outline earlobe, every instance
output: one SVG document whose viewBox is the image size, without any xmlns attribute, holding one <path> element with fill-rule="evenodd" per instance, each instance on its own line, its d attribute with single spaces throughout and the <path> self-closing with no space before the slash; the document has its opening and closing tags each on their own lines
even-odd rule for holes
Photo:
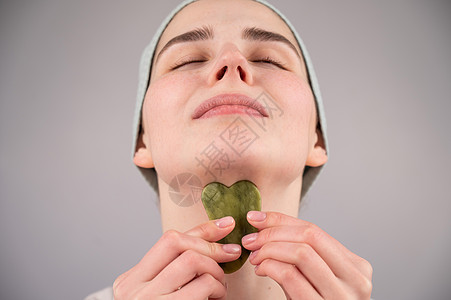
<svg viewBox="0 0 451 300">
<path fill-rule="evenodd" d="M 317 128 L 315 135 L 316 139 L 316 141 L 309 153 L 308 157 L 307 158 L 306 165 L 312 167 L 318 167 L 323 165 L 327 162 L 328 158 L 326 151 L 325 146 L 324 140 L 320 128 Z"/>
<path fill-rule="evenodd" d="M 138 166 L 138 167 L 147 168 L 154 168 L 154 163 L 150 152 L 143 141 L 143 134 L 141 133 L 138 138 L 137 145 L 133 160 L 134 164 Z"/>
</svg>

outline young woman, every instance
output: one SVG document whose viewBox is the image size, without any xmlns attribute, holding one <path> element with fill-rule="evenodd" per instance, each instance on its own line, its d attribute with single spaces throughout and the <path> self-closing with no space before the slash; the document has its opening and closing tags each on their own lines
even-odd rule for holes
<svg viewBox="0 0 451 300">
<path fill-rule="evenodd" d="M 112 290 L 106 291 L 117 300 L 142 299 L 370 299 L 372 268 L 368 262 L 351 252 L 317 226 L 297 218 L 300 201 L 328 158 L 324 115 L 316 79 L 309 59 L 301 40 L 285 17 L 267 2 L 244 0 L 200 0 L 184 2 L 170 14 L 143 55 L 138 100 L 134 162 L 159 194 L 163 235 L 136 266 L 117 278 Z M 229 186 L 240 180 L 250 180 L 259 188 L 262 200 L 262 212 L 250 211 L 246 218 L 259 232 L 242 237 L 242 246 L 252 252 L 247 262 L 239 271 L 226 275 L 217 263 L 237 260 L 241 252 L 240 245 L 215 243 L 234 229 L 235 222 L 231 216 L 209 222 L 198 193 L 192 193 L 191 202 L 182 203 L 174 198 L 174 192 L 183 193 L 172 185 L 177 179 L 190 177 L 195 179 L 191 185 L 200 188 L 215 180 Z M 90 299 L 104 299 L 99 294 Z"/>
</svg>

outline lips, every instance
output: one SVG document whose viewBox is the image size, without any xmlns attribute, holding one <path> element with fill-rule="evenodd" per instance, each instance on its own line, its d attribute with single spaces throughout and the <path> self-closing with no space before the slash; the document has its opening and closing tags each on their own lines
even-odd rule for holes
<svg viewBox="0 0 451 300">
<path fill-rule="evenodd" d="M 197 107 L 192 115 L 192 119 L 208 118 L 214 116 L 218 115 L 233 114 L 246 114 L 258 117 L 268 117 L 269 115 L 267 111 L 257 100 L 241 94 L 223 94 L 212 97 L 203 102 Z"/>
</svg>

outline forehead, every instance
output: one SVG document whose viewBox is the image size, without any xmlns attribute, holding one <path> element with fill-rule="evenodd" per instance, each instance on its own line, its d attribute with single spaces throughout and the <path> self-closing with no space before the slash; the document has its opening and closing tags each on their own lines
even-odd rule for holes
<svg viewBox="0 0 451 300">
<path fill-rule="evenodd" d="M 288 26 L 274 11 L 262 4 L 251 0 L 201 0 L 189 4 L 176 14 L 163 33 L 157 47 L 157 52 L 172 38 L 187 31 L 207 25 L 211 26 L 216 34 L 223 37 L 228 36 L 235 37 L 244 27 L 256 27 L 281 34 L 293 43 L 300 52 L 297 42 Z"/>
</svg>

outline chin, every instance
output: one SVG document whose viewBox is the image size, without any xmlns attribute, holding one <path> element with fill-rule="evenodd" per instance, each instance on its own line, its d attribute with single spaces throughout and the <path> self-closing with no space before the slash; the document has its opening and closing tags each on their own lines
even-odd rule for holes
<svg viewBox="0 0 451 300">
<path fill-rule="evenodd" d="M 157 169 L 160 178 L 168 184 L 177 175 L 187 173 L 196 175 L 204 186 L 211 182 L 217 181 L 229 186 L 240 180 L 248 180 L 254 182 L 257 186 L 277 183 L 282 186 L 288 184 L 297 178 L 303 173 L 302 154 L 299 150 L 301 146 L 281 139 L 280 135 L 267 132 L 257 132 L 256 136 L 248 135 L 249 143 L 235 146 L 227 140 L 227 134 L 223 134 L 231 122 L 229 118 L 217 118 L 216 121 L 200 128 L 191 128 L 185 131 L 183 137 L 177 138 L 168 138 L 158 150 L 159 163 Z M 289 145 L 282 148 L 280 145 Z M 224 119 L 229 122 L 224 123 Z"/>
<path fill-rule="evenodd" d="M 239 155 L 235 152 L 229 149 L 227 153 L 233 162 L 232 162 L 220 172 L 216 172 L 214 175 L 206 173 L 203 169 L 199 170 L 202 181 L 205 185 L 213 181 L 217 181 L 229 186 L 238 181 L 243 180 L 248 180 L 259 186 L 264 186 L 270 184 L 286 185 L 297 179 L 303 171 L 303 165 L 299 159 L 300 156 L 286 150 L 289 149 L 280 149 L 274 141 L 259 139 L 253 144 Z"/>
</svg>

